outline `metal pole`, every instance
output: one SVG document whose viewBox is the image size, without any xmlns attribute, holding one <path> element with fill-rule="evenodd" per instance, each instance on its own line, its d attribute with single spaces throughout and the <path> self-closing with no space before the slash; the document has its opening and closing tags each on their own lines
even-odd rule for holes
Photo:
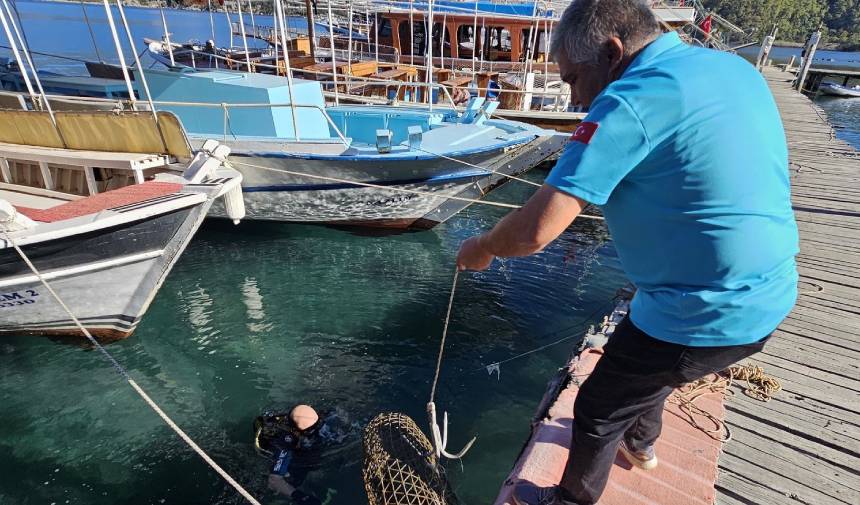
<svg viewBox="0 0 860 505">
<path fill-rule="evenodd" d="M 330 41 L 331 57 L 334 86 L 335 96 L 335 104 L 339 106 L 339 94 L 338 87 L 337 68 L 335 44 L 333 30 L 333 19 L 331 7 L 331 0 L 327 0 L 328 20 Z"/>
<path fill-rule="evenodd" d="M 348 78 L 351 77 L 352 73 L 351 65 L 352 61 L 352 53 L 353 31 L 353 5 L 350 1 L 348 11 L 349 20 L 348 23 L 348 49 L 347 58 Z"/>
<path fill-rule="evenodd" d="M 433 79 L 433 52 L 432 48 L 433 44 L 433 0 L 429 0 L 428 13 L 428 28 L 427 32 L 429 35 L 429 42 L 427 45 L 427 63 L 426 67 L 427 77 L 427 93 L 429 108 L 431 112 L 433 107 L 432 93 L 433 89 L 432 87 Z"/>
<path fill-rule="evenodd" d="M 289 60 L 289 55 L 286 40 L 286 26 L 284 16 L 283 7 L 280 0 L 275 0 L 275 8 L 276 20 L 278 20 L 281 34 L 281 42 L 285 65 L 285 69 L 288 86 L 288 92 L 290 103 L 292 122 L 296 141 L 300 140 L 293 90 L 293 82 L 291 72 L 291 68 Z"/>
<path fill-rule="evenodd" d="M 137 52 L 132 51 L 140 80 L 144 93 L 164 147 L 166 153 L 168 151 L 167 143 L 160 126 L 156 110 L 141 63 Z M 116 0 L 118 10 L 129 44 L 133 47 L 134 42 L 128 22 L 124 12 L 121 0 Z"/>
<path fill-rule="evenodd" d="M 33 78 L 39 91 L 41 101 L 48 113 L 53 125 L 56 130 L 61 141 L 65 147 L 66 143 L 56 121 L 54 114 L 40 80 L 36 69 L 30 56 L 28 48 L 16 23 L 14 17 L 7 1 L 2 0 L 5 10 L 9 17 L 8 21 L 12 28 L 17 38 L 26 61 L 33 73 Z M 26 75 L 27 69 L 21 65 L 20 59 L 19 62 L 19 67 L 22 71 L 22 75 Z M 8 27 L 4 21 L 4 28 L 9 36 Z M 14 47 L 15 43 L 9 35 L 10 44 Z"/>
<path fill-rule="evenodd" d="M 232 23 L 229 12 L 227 7 L 227 3 L 226 1 L 222 4 L 228 25 L 228 30 L 230 37 L 230 44 L 231 53 L 234 46 L 234 41 Z"/>
<path fill-rule="evenodd" d="M 477 84 L 475 72 L 475 63 L 477 54 L 478 40 L 477 25 L 478 7 L 478 3 L 476 0 L 475 4 L 473 26 L 473 46 L 471 58 L 472 62 L 472 79 Z"/>
<path fill-rule="evenodd" d="M 212 8 L 211 0 L 207 0 L 209 14 L 211 34 L 213 43 L 214 46 L 216 39 L 216 35 L 214 22 L 214 18 Z"/>
<path fill-rule="evenodd" d="M 239 22 L 240 32 L 242 39 L 246 62 L 246 73 L 251 73 L 251 63 L 247 43 L 247 39 L 245 30 L 244 25 L 242 9 L 241 4 L 241 0 L 236 0 L 237 10 L 239 18 Z"/>
<path fill-rule="evenodd" d="M 379 59 L 379 43 L 378 39 L 379 35 L 378 30 L 378 12 L 374 12 L 374 27 L 375 49 L 375 61 L 378 67 Z"/>
<path fill-rule="evenodd" d="M 414 67 L 414 30 L 413 7 L 413 0 L 410 0 L 409 6 L 410 6 L 409 18 L 410 30 L 410 65 Z"/>
<path fill-rule="evenodd" d="M 11 33 L 6 17 L 5 11 L 0 8 L 0 22 L 2 22 L 4 31 L 10 43 L 10 47 L 12 51 L 31 99 L 35 104 L 36 98 L 36 94 L 31 84 L 27 67 L 24 63 L 18 50 L 17 44 Z"/>
<path fill-rule="evenodd" d="M 259 34 L 256 26 L 254 13 L 253 10 L 253 6 L 251 2 L 251 0 L 248 0 L 248 10 L 251 18 L 252 28 L 252 32 L 255 36 L 259 36 L 261 34 Z"/>
<path fill-rule="evenodd" d="M 166 42 L 171 62 L 171 66 L 175 66 L 174 56 L 168 30 L 165 16 L 162 8 L 159 7 L 163 27 L 164 35 L 164 39 Z"/>
<path fill-rule="evenodd" d="M 124 78 L 129 95 L 133 110 L 136 110 L 136 99 L 123 52 L 121 46 L 110 6 L 107 0 L 103 0 L 103 3 L 114 43 L 117 53 Z"/>
<path fill-rule="evenodd" d="M 88 15 L 83 0 L 80 0 L 80 3 L 86 24 L 93 44 L 93 47 L 99 61 L 103 63 L 103 60 L 99 52 L 98 46 L 95 39 L 94 35 Z"/>
</svg>

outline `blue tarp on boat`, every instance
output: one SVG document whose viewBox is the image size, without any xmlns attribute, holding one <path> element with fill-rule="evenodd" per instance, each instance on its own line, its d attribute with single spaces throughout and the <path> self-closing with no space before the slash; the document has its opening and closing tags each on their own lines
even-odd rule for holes
<svg viewBox="0 0 860 505">
<path fill-rule="evenodd" d="M 534 15 L 545 17 L 552 17 L 552 10 L 541 12 L 540 7 L 536 12 L 534 2 L 500 4 L 489 1 L 482 1 L 474 2 L 450 0 L 433 0 L 433 6 L 434 14 L 446 12 L 464 14 L 474 13 L 476 6 L 479 13 L 515 16 L 523 16 L 530 17 Z M 413 9 L 425 12 L 429 11 L 429 1 L 415 1 L 411 3 L 407 1 L 398 1 L 396 2 L 376 2 L 381 6 L 391 6 L 401 9 L 410 9 L 410 4 Z"/>
</svg>

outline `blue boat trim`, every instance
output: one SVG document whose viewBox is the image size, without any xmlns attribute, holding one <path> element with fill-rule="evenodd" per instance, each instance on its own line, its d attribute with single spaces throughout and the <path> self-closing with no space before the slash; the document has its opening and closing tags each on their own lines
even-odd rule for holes
<svg viewBox="0 0 860 505">
<path fill-rule="evenodd" d="M 372 154 L 329 154 L 293 153 L 269 151 L 240 151 L 236 150 L 231 153 L 231 157 L 248 157 L 282 159 L 336 160 L 341 161 L 351 161 L 358 162 L 371 160 L 376 161 L 395 161 L 399 162 L 406 161 L 433 160 L 438 159 L 443 156 L 448 157 L 458 157 L 489 152 L 526 143 L 533 140 L 539 135 L 530 134 L 492 145 L 463 150 L 429 154 L 415 154 L 415 151 L 409 150 L 401 152 L 394 152 L 383 154 L 378 153 Z"/>
<path fill-rule="evenodd" d="M 362 184 L 371 184 L 379 186 L 398 186 L 414 184 L 421 184 L 436 185 L 441 184 L 474 178 L 484 177 L 492 174 L 493 172 L 482 170 L 473 170 L 419 179 L 408 179 L 377 181 L 360 181 L 361 184 L 346 183 L 311 184 L 290 184 L 255 186 L 243 186 L 241 191 L 250 193 L 253 192 L 282 192 L 305 191 L 323 191 L 367 187 Z"/>
</svg>

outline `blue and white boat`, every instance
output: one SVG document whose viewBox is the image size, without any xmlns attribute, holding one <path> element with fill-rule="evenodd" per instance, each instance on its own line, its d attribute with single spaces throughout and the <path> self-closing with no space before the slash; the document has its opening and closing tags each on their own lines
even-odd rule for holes
<svg viewBox="0 0 860 505">
<path fill-rule="evenodd" d="M 554 131 L 512 121 L 489 118 L 497 103 L 473 99 L 464 113 L 442 108 L 429 109 L 392 106 L 326 106 L 320 82 L 294 79 L 291 88 L 285 78 L 270 75 L 224 71 L 195 71 L 145 70 L 145 76 L 157 109 L 174 112 L 181 120 L 194 147 L 215 135 L 230 148 L 232 165 L 243 174 L 243 187 L 248 219 L 392 227 L 430 227 L 444 221 L 511 175 L 522 173 L 560 151 L 567 137 Z M 140 95 L 141 79 L 134 79 Z"/>
</svg>

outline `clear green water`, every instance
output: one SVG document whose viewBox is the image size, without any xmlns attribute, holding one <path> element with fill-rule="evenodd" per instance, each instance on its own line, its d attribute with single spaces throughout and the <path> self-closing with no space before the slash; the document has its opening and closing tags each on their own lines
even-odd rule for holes
<svg viewBox="0 0 860 505">
<path fill-rule="evenodd" d="M 425 411 L 453 270 L 453 257 L 460 240 L 492 225 L 504 212 L 490 207 L 473 207 L 435 230 L 383 236 L 312 226 L 211 223 L 198 234 L 166 282 L 135 335 L 108 348 L 159 404 L 230 473 L 267 503 L 285 502 L 266 489 L 268 462 L 255 454 L 251 442 L 251 420 L 265 409 L 285 409 L 296 402 L 308 402 L 325 410 L 338 409 L 340 420 L 360 426 L 381 411 L 401 410 L 425 426 Z M 41 337 L 6 338 L 0 345 L 0 504 L 45 503 L 237 503 L 241 500 L 151 412 L 97 352 Z M 528 431 L 528 423 L 554 370 L 563 363 L 574 341 L 502 365 L 500 377 L 490 376 L 481 367 L 569 335 L 581 334 L 584 317 L 604 308 L 623 281 L 602 224 L 583 222 L 567 232 L 542 255 L 495 264 L 489 272 L 462 274 L 455 304 L 437 402 L 451 413 L 452 448 L 477 435 L 479 440 L 462 464 L 449 467 L 457 492 L 466 503 L 490 503 L 511 466 Z M 329 488 L 337 490 L 333 503 L 362 503 L 360 428 L 356 427 L 309 478 L 308 488 L 324 496 Z M 491 196 L 498 201 L 520 202 L 532 189 L 515 182 Z M 530 176 L 538 181 L 546 172 L 536 171 Z"/>
</svg>

